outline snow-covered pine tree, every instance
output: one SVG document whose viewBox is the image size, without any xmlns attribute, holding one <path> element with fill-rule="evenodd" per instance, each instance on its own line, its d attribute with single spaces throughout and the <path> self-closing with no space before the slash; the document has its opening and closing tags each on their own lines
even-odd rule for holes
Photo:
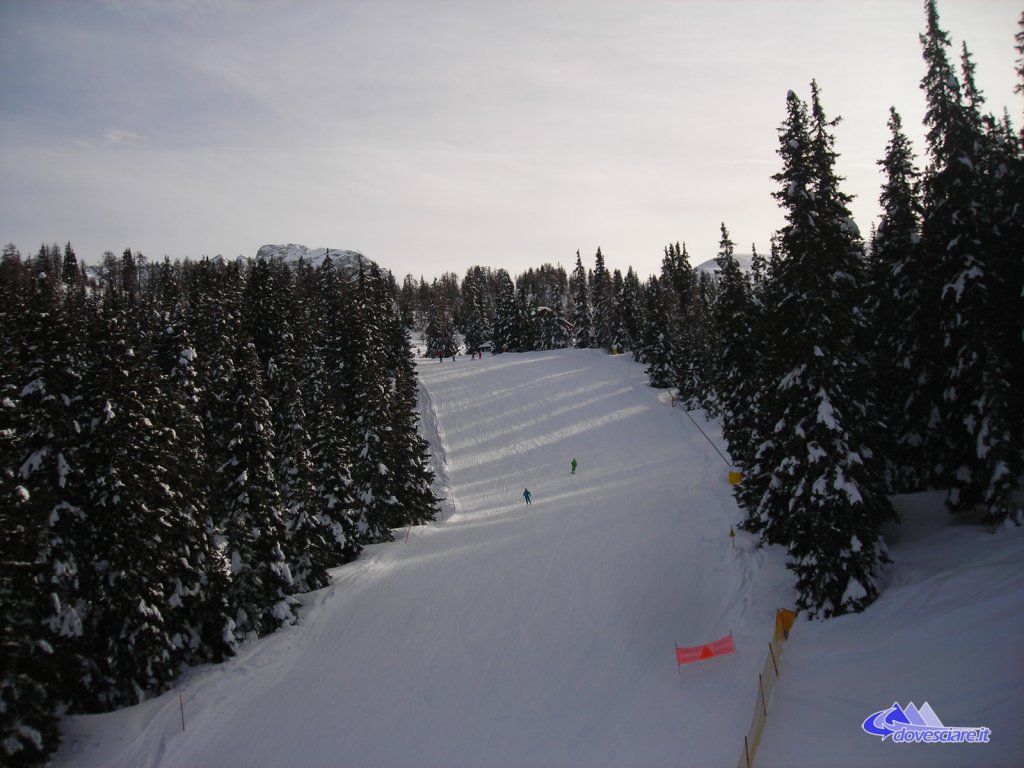
<svg viewBox="0 0 1024 768">
<path fill-rule="evenodd" d="M 644 288 L 644 313 L 645 323 L 643 335 L 643 362 L 647 363 L 646 371 L 652 388 L 666 388 L 672 386 L 674 375 L 671 346 L 668 337 L 668 320 L 662 292 L 661 283 L 656 276 L 652 276 Z"/>
<path fill-rule="evenodd" d="M 293 579 L 293 592 L 300 593 L 319 589 L 331 583 L 327 569 L 338 564 L 331 541 L 333 535 L 330 525 L 318 513 L 316 474 L 311 455 L 312 439 L 307 428 L 308 419 L 303 405 L 304 397 L 295 372 L 295 364 L 289 355 L 274 357 L 268 366 L 266 379 L 269 399 L 276 404 L 273 415 L 279 491 L 285 512 L 286 529 L 285 552 Z"/>
<path fill-rule="evenodd" d="M 572 303 L 570 318 L 573 330 L 574 346 L 578 348 L 589 348 L 593 346 L 593 326 L 589 286 L 586 272 L 582 264 L 579 251 L 576 251 L 577 261 L 569 282 L 569 289 Z"/>
<path fill-rule="evenodd" d="M 562 296 L 550 296 L 542 305 L 537 307 L 535 312 L 537 333 L 536 348 L 542 350 L 562 349 L 566 347 L 569 339 L 564 308 L 564 300 Z"/>
<path fill-rule="evenodd" d="M 89 343 L 95 352 L 85 389 L 91 419 L 88 429 L 88 452 L 85 464 L 91 559 L 84 596 L 92 608 L 85 620 L 83 643 L 89 659 L 89 678 L 78 693 L 76 705 L 87 711 L 104 711 L 141 702 L 147 690 L 162 691 L 173 680 L 184 655 L 171 638 L 185 629 L 171 626 L 170 584 L 172 568 L 181 576 L 176 560 L 182 553 L 176 546 L 166 547 L 163 536 L 184 534 L 180 528 L 194 524 L 177 488 L 180 479 L 170 475 L 177 462 L 177 433 L 157 415 L 165 394 L 158 388 L 159 372 L 150 337 L 151 316 L 132 279 L 120 290 L 107 291 Z"/>
<path fill-rule="evenodd" d="M 812 83 L 812 114 L 792 91 L 787 98 L 787 117 L 780 129 L 781 171 L 774 177 L 782 189 L 774 194 L 787 213 L 780 240 L 783 257 L 778 264 L 779 302 L 769 308 L 781 336 L 777 347 L 781 376 L 769 407 L 778 416 L 772 436 L 759 449 L 758 460 L 763 477 L 757 485 L 764 492 L 752 514 L 753 525 L 767 541 L 787 544 L 790 568 L 797 575 L 798 608 L 826 618 L 864 608 L 879 594 L 874 575 L 886 556 L 879 526 L 893 515 L 870 444 L 871 433 L 879 427 L 872 422 L 868 372 L 859 350 L 864 263 L 862 245 L 848 209 L 849 196 L 842 192 L 834 168 L 836 156 L 831 128 L 837 123 L 824 117 L 816 83 Z"/>
<path fill-rule="evenodd" d="M 286 513 L 281 500 L 273 452 L 274 436 L 271 410 L 264 392 L 263 379 L 254 345 L 247 343 L 239 351 L 235 366 L 233 421 L 228 428 L 225 460 L 218 468 L 221 479 L 218 485 L 219 504 L 224 516 L 220 524 L 230 565 L 230 581 L 227 600 L 234 624 L 233 633 L 239 642 L 250 634 L 261 636 L 296 620 L 294 599 L 289 596 L 294 584 L 284 550 L 287 533 Z"/>
<path fill-rule="evenodd" d="M 518 352 L 534 351 L 537 347 L 537 317 L 536 313 L 537 305 L 536 298 L 527 281 L 521 279 L 514 295 L 514 329 L 512 349 Z"/>
<path fill-rule="evenodd" d="M 157 344 L 163 379 L 161 401 L 157 404 L 160 423 L 173 429 L 174 452 L 168 455 L 165 469 L 172 482 L 176 515 L 168 517 L 162 547 L 167 566 L 163 574 L 164 588 L 169 604 L 168 625 L 176 656 L 190 664 L 221 660 L 231 653 L 231 645 L 224 640 L 229 618 L 224 597 L 227 587 L 227 562 L 216 546 L 216 529 L 208 505 L 212 470 L 205 448 L 206 444 L 200 412 L 202 401 L 196 368 L 196 352 L 177 308 L 172 306 Z"/>
<path fill-rule="evenodd" d="M 719 266 L 719 290 L 713 312 L 713 317 L 719 348 L 716 370 L 713 377 L 722 418 L 723 432 L 734 462 L 744 467 L 752 452 L 752 435 L 751 410 L 753 406 L 751 386 L 760 380 L 756 369 L 757 356 L 753 350 L 752 302 L 750 282 L 734 257 L 734 245 L 723 222 L 717 262 Z"/>
<path fill-rule="evenodd" d="M 610 351 L 615 333 L 614 293 L 612 289 L 611 276 L 606 267 L 602 252 L 599 246 L 595 255 L 595 267 L 593 273 L 591 296 L 593 327 L 593 341 L 595 347 Z"/>
<path fill-rule="evenodd" d="M 619 297 L 618 315 L 620 319 L 621 339 L 625 349 L 632 350 L 635 360 L 639 363 L 642 333 L 644 322 L 640 282 L 633 268 L 629 267 L 623 279 L 622 291 Z"/>
<path fill-rule="evenodd" d="M 1017 287 L 1005 285 L 1014 276 L 1009 265 L 1019 261 L 1019 253 L 1005 256 L 998 238 L 992 236 L 992 180 L 985 175 L 987 143 L 982 127 L 980 93 L 973 83 L 973 68 L 965 55 L 966 88 L 962 88 L 948 57 L 949 37 L 941 28 L 934 0 L 926 0 L 927 26 L 921 40 L 927 71 L 920 87 L 925 91 L 929 164 L 923 179 L 922 249 L 933 260 L 937 327 L 933 335 L 940 343 L 928 354 L 935 374 L 928 393 L 934 408 L 930 431 L 941 430 L 942 440 L 932 440 L 941 452 L 936 474 L 939 484 L 950 489 L 946 503 L 952 511 L 966 511 L 982 503 L 992 525 L 1020 514 L 1012 500 L 1022 468 L 1020 434 L 1019 398 L 1010 390 L 1014 356 L 1020 357 L 1020 344 L 1007 343 L 1006 316 L 1013 316 L 1015 307 L 1002 305 L 1018 298 Z"/>
<path fill-rule="evenodd" d="M 923 328 L 929 321 L 933 303 L 923 292 L 930 283 L 921 276 L 929 267 L 922 262 L 928 257 L 920 250 L 921 205 L 919 173 L 910 141 L 903 132 L 901 118 L 893 107 L 889 119 L 890 138 L 880 164 L 886 177 L 879 198 L 882 214 L 875 235 L 868 272 L 869 287 L 865 309 L 872 328 L 871 358 L 876 378 L 885 384 L 878 389 L 879 416 L 889 426 L 883 436 L 891 486 L 898 492 L 919 488 L 929 477 L 928 464 L 921 460 L 932 451 L 921 450 L 928 433 L 924 428 L 929 420 L 930 404 L 919 393 L 921 370 L 915 363 L 923 351 L 917 331 L 931 339 L 933 330 Z"/>
<path fill-rule="evenodd" d="M 482 269 L 478 267 L 474 267 L 468 270 L 461 287 L 462 300 L 460 308 L 460 330 L 463 334 L 466 351 L 471 354 L 479 353 L 482 348 L 490 339 L 490 333 L 487 322 L 485 297 L 487 288 Z"/>
<path fill-rule="evenodd" d="M 612 273 L 611 283 L 612 301 L 612 323 L 613 331 L 612 335 L 611 352 L 618 354 L 629 348 L 628 341 L 628 333 L 625 327 L 625 320 L 622 315 L 622 311 L 624 288 L 624 279 L 620 270 L 615 268 Z"/>
<path fill-rule="evenodd" d="M 1019 80 L 1013 91 L 1018 94 L 1024 93 L 1024 11 L 1022 11 L 1018 21 L 1018 30 L 1015 34 L 1015 48 L 1018 54 L 1018 58 L 1016 62 L 1015 70 Z M 1024 125 L 1021 130 L 1024 131 Z"/>
<path fill-rule="evenodd" d="M 687 325 L 690 330 L 690 339 L 694 352 L 692 376 L 695 383 L 695 401 L 697 406 L 703 408 L 711 415 L 719 416 L 719 407 L 712 379 L 717 368 L 720 349 L 720 342 L 713 318 L 713 307 L 717 300 L 718 284 L 717 278 L 711 271 L 702 271 L 696 276 L 694 299 L 691 304 L 690 319 Z"/>
<path fill-rule="evenodd" d="M 292 591 L 299 593 L 321 588 L 329 583 L 328 568 L 338 564 L 333 558 L 330 527 L 318 515 L 314 470 L 310 455 L 312 439 L 308 433 L 303 391 L 298 379 L 299 368 L 296 360 L 297 340 L 292 326 L 297 322 L 302 324 L 304 331 L 309 331 L 309 318 L 298 310 L 292 271 L 282 260 L 258 258 L 250 267 L 244 295 L 244 323 L 265 374 L 266 394 L 273 416 L 276 471 L 286 522 L 285 553 L 293 579 Z"/>
<path fill-rule="evenodd" d="M 394 494 L 398 503 L 395 524 L 423 524 L 434 520 L 439 500 L 433 493 L 434 474 L 431 468 L 429 445 L 419 433 L 419 384 L 411 351 L 409 335 L 393 313 L 385 317 L 384 340 L 392 355 L 391 368 L 393 397 L 390 410 L 391 428 L 389 435 L 390 464 L 394 469 Z"/>
<path fill-rule="evenodd" d="M 680 400 L 685 408 L 692 409 L 700 406 L 702 385 L 699 379 L 698 348 L 698 338 L 700 331 L 696 324 L 697 281 L 685 246 L 678 243 L 665 246 L 660 279 L 667 323 L 667 339 L 674 384 L 677 388 Z"/>
<path fill-rule="evenodd" d="M 741 526 L 748 530 L 761 530 L 762 522 L 752 513 L 757 509 L 771 479 L 764 461 L 774 446 L 774 427 L 778 420 L 776 387 L 783 374 L 777 348 L 781 330 L 776 327 L 777 317 L 771 309 L 779 304 L 781 288 L 778 276 L 782 259 L 779 232 L 772 236 L 769 258 L 765 259 L 754 248 L 751 273 L 751 312 L 750 321 L 753 377 L 744 382 L 747 406 L 742 416 L 744 423 L 741 428 L 747 435 L 746 439 L 730 449 L 733 459 L 742 469 L 743 481 L 732 489 L 738 503 L 749 515 Z"/>
<path fill-rule="evenodd" d="M 40 270 L 38 262 L 29 300 L 23 308 L 22 364 L 18 366 L 17 399 L 14 406 L 17 423 L 14 445 L 14 493 L 22 505 L 18 522 L 27 554 L 34 564 L 33 621 L 44 630 L 38 647 L 54 651 L 46 674 L 53 683 L 54 700 L 68 703 L 80 689 L 88 664 L 82 645 L 83 628 L 90 606 L 85 600 L 88 565 L 93 558 L 85 507 L 84 433 L 86 416 L 82 403 L 82 381 L 86 366 L 84 330 L 86 326 L 85 307 L 65 301 L 57 272 Z"/>
<path fill-rule="evenodd" d="M 353 429 L 353 460 L 352 471 L 354 498 L 359 511 L 360 530 L 365 542 L 372 543 L 393 540 L 391 530 L 401 518 L 398 500 L 394 493 L 395 477 L 388 450 L 391 437 L 390 412 L 392 397 L 388 367 L 389 353 L 384 344 L 382 308 L 375 284 L 379 279 L 379 273 L 368 275 L 361 264 L 356 282 L 352 287 L 352 303 L 349 322 L 351 338 L 349 362 L 344 372 L 352 397 L 348 413 Z"/>
<path fill-rule="evenodd" d="M 74 458 L 77 448 L 74 432 L 73 397 L 79 375 L 73 345 L 60 344 L 59 337 L 71 330 L 61 320 L 60 304 L 38 304 L 40 297 L 54 302 L 60 297 L 51 278 L 39 277 L 35 286 L 15 247 L 6 246 L 0 266 L 0 333 L 7 343 L 0 346 L 0 538 L 3 542 L 4 562 L 0 572 L 0 762 L 13 766 L 40 765 L 54 752 L 61 742 L 56 713 L 62 691 L 58 678 L 60 659 L 55 657 L 52 628 L 44 623 L 60 615 L 60 596 L 73 595 L 74 580 L 59 595 L 51 593 L 52 565 L 47 556 L 50 511 L 60 514 L 65 504 L 78 504 L 72 477 L 78 474 Z M 73 637 L 80 632 L 76 613 L 68 616 Z M 60 432 L 50 432 L 51 426 L 59 426 Z M 61 331 L 50 325 L 56 320 Z M 64 650 L 65 662 L 71 652 Z"/>
<path fill-rule="evenodd" d="M 453 319 L 450 313 L 450 308 L 447 301 L 438 287 L 438 282 L 435 278 L 433 285 L 433 294 L 435 298 L 428 309 L 425 331 L 428 355 L 435 357 L 452 357 L 458 353 L 458 346 L 455 339 Z"/>
<path fill-rule="evenodd" d="M 516 331 L 516 313 L 515 288 L 509 275 L 504 269 L 499 269 L 496 274 L 497 281 L 495 303 L 493 331 L 493 352 L 498 353 L 510 351 L 515 351 Z"/>
<path fill-rule="evenodd" d="M 304 321 L 305 334 L 312 339 L 301 362 L 299 382 L 305 396 L 305 412 L 310 415 L 311 457 L 315 473 L 316 514 L 330 531 L 331 561 L 334 566 L 354 559 L 361 549 L 358 527 L 359 515 L 354 495 L 352 472 L 354 457 L 352 423 L 347 415 L 352 397 L 350 382 L 355 366 L 351 330 L 352 312 L 336 269 L 326 259 L 318 269 L 315 281 L 305 286 L 301 295 L 301 304 L 314 307 L 313 314 Z"/>
<path fill-rule="evenodd" d="M 980 252 L 985 256 L 986 286 L 989 296 L 983 321 L 987 346 L 982 376 L 983 402 L 979 409 L 983 418 L 976 449 L 982 488 L 979 493 L 987 522 L 997 526 L 1007 520 L 1024 523 L 1024 508 L 1018 499 L 1019 479 L 1024 471 L 1024 379 L 1024 318 L 1021 312 L 1024 295 L 1024 216 L 1020 202 L 1024 186 L 1021 182 L 1022 164 L 1021 142 L 1010 126 L 1008 115 L 1000 122 L 991 114 L 982 114 L 985 99 L 975 81 L 975 68 L 967 47 L 963 43 L 961 59 L 965 96 L 972 124 L 980 137 L 977 147 L 981 185 L 977 207 L 980 222 Z"/>
<path fill-rule="evenodd" d="M 262 369 L 266 370 L 272 359 L 280 359 L 292 352 L 294 345 L 294 335 L 292 331 L 292 309 L 294 305 L 294 281 L 291 269 L 280 258 L 269 261 L 260 257 L 250 266 L 244 288 L 242 314 L 247 338 L 254 344 Z"/>
<path fill-rule="evenodd" d="M 325 377 L 324 384 L 316 389 L 311 430 L 312 441 L 311 454 L 315 475 L 317 507 L 315 512 L 330 531 L 331 565 L 338 565 L 354 560 L 362 549 L 358 528 L 359 510 L 354 495 L 352 475 L 353 457 L 351 426 L 348 421 L 338 410 L 338 397 L 331 391 L 334 386 L 330 377 Z"/>
</svg>

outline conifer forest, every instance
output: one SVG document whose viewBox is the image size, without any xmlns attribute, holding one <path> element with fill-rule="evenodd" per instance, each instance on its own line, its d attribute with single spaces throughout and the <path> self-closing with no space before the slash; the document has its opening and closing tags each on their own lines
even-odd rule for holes
<svg viewBox="0 0 1024 768">
<path fill-rule="evenodd" d="M 59 745 L 59 715 L 123 708 L 170 687 L 184 666 L 226 659 L 242 642 L 295 622 L 299 595 L 328 586 L 332 569 L 356 559 L 364 546 L 391 540 L 395 528 L 432 522 L 439 508 L 429 447 L 421 434 L 412 334 L 422 335 L 428 358 L 577 347 L 630 355 L 645 366 L 652 387 L 671 388 L 686 409 L 700 408 L 720 419 L 731 459 L 744 478 L 734 489 L 745 529 L 786 549 L 802 612 L 824 619 L 865 609 L 879 594 L 878 571 L 889 559 L 881 529 L 895 520 L 891 495 L 942 488 L 950 514 L 977 526 L 1020 525 L 1024 445 L 1024 136 L 1007 115 L 988 114 L 967 46 L 955 53 L 930 0 L 923 34 L 926 146 L 914 150 L 896 108 L 889 112 L 890 141 L 880 153 L 882 217 L 866 236 L 853 221 L 837 166 L 836 118 L 826 111 L 827 82 L 788 94 L 778 139 L 775 197 L 786 222 L 745 268 L 723 222 L 716 270 L 694 270 L 684 243 L 667 244 L 656 276 L 609 267 L 602 251 L 515 275 L 489 266 L 400 282 L 370 259 L 288 263 L 279 259 L 152 261 L 129 250 L 89 267 L 71 246 L 45 245 L 29 256 L 8 244 L 0 261 L 0 633 L 0 716 L 5 764 L 39 764 Z M 1019 88 L 1024 91 L 1024 14 L 1017 39 Z"/>
</svg>

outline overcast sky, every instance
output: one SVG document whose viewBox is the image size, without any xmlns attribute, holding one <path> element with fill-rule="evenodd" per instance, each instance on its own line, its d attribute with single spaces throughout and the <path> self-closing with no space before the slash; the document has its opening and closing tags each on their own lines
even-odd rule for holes
<svg viewBox="0 0 1024 768">
<path fill-rule="evenodd" d="M 518 272 L 548 262 L 572 266 L 578 248 L 589 266 L 599 245 L 610 268 L 635 267 L 642 278 L 658 270 L 665 243 L 684 241 L 694 265 L 715 255 L 723 220 L 741 252 L 768 249 L 770 234 L 783 223 L 770 177 L 778 170 L 777 135 L 789 89 L 809 100 L 809 82 L 817 78 L 827 114 L 844 118 L 836 133 L 839 167 L 864 236 L 876 216 L 889 106 L 899 110 L 923 165 L 920 33 L 925 23 L 922 0 L 311 0 L 227 2 L 197 0 L 0 0 L 0 239 L 32 255 L 43 242 L 71 243 L 86 262 L 129 247 L 150 259 L 253 255 L 265 243 L 358 249 L 395 273 L 431 277 L 477 264 Z M 939 0 L 942 25 L 954 37 L 955 57 L 966 40 L 991 111 L 1021 123 L 1022 98 L 1013 94 L 1019 0 Z"/>
</svg>

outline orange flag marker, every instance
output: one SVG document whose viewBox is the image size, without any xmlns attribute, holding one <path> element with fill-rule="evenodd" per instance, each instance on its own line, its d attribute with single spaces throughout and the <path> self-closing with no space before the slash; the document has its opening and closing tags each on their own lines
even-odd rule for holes
<svg viewBox="0 0 1024 768">
<path fill-rule="evenodd" d="M 676 647 L 677 664 L 679 665 L 691 663 L 735 652 L 733 637 L 730 634 L 711 643 L 690 647 Z"/>
</svg>

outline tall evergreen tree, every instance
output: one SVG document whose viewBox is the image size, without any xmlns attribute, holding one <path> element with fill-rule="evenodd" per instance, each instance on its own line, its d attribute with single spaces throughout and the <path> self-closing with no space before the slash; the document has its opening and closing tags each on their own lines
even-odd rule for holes
<svg viewBox="0 0 1024 768">
<path fill-rule="evenodd" d="M 928 283 L 920 278 L 925 256 L 920 249 L 921 208 L 919 172 L 915 166 L 913 150 L 903 130 L 899 114 L 891 107 L 889 121 L 890 137 L 884 158 L 879 163 L 886 178 L 879 199 L 882 211 L 871 254 L 867 311 L 873 330 L 872 362 L 878 379 L 887 383 L 879 389 L 879 415 L 890 428 L 885 431 L 890 447 L 884 453 L 891 458 L 890 474 L 893 487 L 898 490 L 914 489 L 927 479 L 927 468 L 920 465 L 921 448 L 926 437 L 923 427 L 928 422 L 928 414 L 921 409 L 928 404 L 918 393 L 919 374 L 913 363 L 920 355 L 917 339 L 907 332 L 908 318 L 912 328 L 919 328 L 931 310 L 929 297 L 921 293 Z"/>
<path fill-rule="evenodd" d="M 994 524 L 1021 514 L 1012 500 L 1022 468 L 1021 447 L 1013 435 L 1020 434 L 1019 402 L 1011 392 L 1012 356 L 1020 351 L 1020 345 L 1007 346 L 1005 315 L 1015 308 L 1000 305 L 1016 290 L 1005 285 L 1011 274 L 1006 267 L 1020 256 L 1003 258 L 990 222 L 991 181 L 985 174 L 987 141 L 980 128 L 980 93 L 973 83 L 973 69 L 967 56 L 964 69 L 967 87 L 963 90 L 948 57 L 949 37 L 941 28 L 934 0 L 926 1 L 927 27 L 921 39 L 927 71 L 921 85 L 927 100 L 926 118 L 929 164 L 923 180 L 922 248 L 933 260 L 932 297 L 936 310 L 934 337 L 939 343 L 928 353 L 929 368 L 934 372 L 925 396 L 933 405 L 933 416 L 927 427 L 943 436 L 932 440 L 939 455 L 935 470 L 938 483 L 950 489 L 946 504 L 954 511 L 965 511 L 980 503 L 985 506 L 987 519 Z"/>
<path fill-rule="evenodd" d="M 433 493 L 434 474 L 430 464 L 430 445 L 421 437 L 419 429 L 419 385 L 411 352 L 408 334 L 392 316 L 385 331 L 386 341 L 394 356 L 392 381 L 393 401 L 391 411 L 390 452 L 395 481 L 393 492 L 397 500 L 397 508 L 394 520 L 396 524 L 423 524 L 433 520 L 437 511 L 438 498 Z"/>
<path fill-rule="evenodd" d="M 7 343 L 0 348 L 0 530 L 4 554 L 0 577 L 0 762 L 13 766 L 41 765 L 61 743 L 56 713 L 62 689 L 58 675 L 70 666 L 59 662 L 71 653 L 55 653 L 52 621 L 61 611 L 60 596 L 73 596 L 78 559 L 67 561 L 72 573 L 58 570 L 52 576 L 71 576 L 71 582 L 52 580 L 49 553 L 51 515 L 69 511 L 77 517 L 77 495 L 69 480 L 77 474 L 75 466 L 74 415 L 64 397 L 73 389 L 77 378 L 72 350 L 57 342 L 51 326 L 56 306 L 39 304 L 31 299 L 56 298 L 51 280 L 40 278 L 44 288 L 31 297 L 33 286 L 15 248 L 8 246 L 0 263 L 0 332 Z M 77 612 L 65 615 L 67 633 L 58 633 L 65 646 L 81 632 Z M 72 557 L 76 547 L 67 548 Z"/>
<path fill-rule="evenodd" d="M 293 584 L 284 549 L 286 537 L 286 514 L 280 496 L 273 450 L 274 433 L 270 406 L 264 395 L 263 382 L 254 344 L 242 346 L 235 367 L 233 420 L 228 429 L 226 461 L 218 468 L 220 479 L 218 486 L 219 506 L 225 515 L 220 524 L 230 565 L 230 581 L 227 598 L 232 617 L 234 637 L 240 641 L 250 634 L 261 636 L 295 620 L 294 599 L 289 597 Z"/>
<path fill-rule="evenodd" d="M 157 413 L 164 394 L 158 387 L 159 375 L 144 325 L 146 311 L 142 306 L 129 307 L 128 302 L 139 300 L 133 285 L 127 291 L 108 292 L 90 344 L 98 353 L 86 388 L 93 416 L 88 433 L 87 499 L 93 560 L 90 564 L 87 595 L 92 609 L 86 621 L 86 644 L 90 657 L 89 680 L 78 695 L 81 705 L 89 711 L 106 710 L 140 702 L 146 690 L 161 691 L 172 681 L 182 657 L 174 645 L 171 607 L 167 581 L 181 551 L 167 552 L 163 538 L 167 530 L 173 535 L 192 522 L 176 488 L 179 480 L 169 474 L 177 453 L 177 432 L 162 423 Z"/>
<path fill-rule="evenodd" d="M 312 458 L 312 439 L 308 431 L 303 394 L 290 357 L 272 359 L 268 367 L 266 380 L 270 397 L 278 406 L 273 412 L 277 474 L 286 523 L 285 552 L 293 580 L 293 590 L 298 593 L 319 589 L 331 583 L 326 569 L 338 564 L 331 541 L 332 531 L 329 525 L 318 513 L 316 486 L 316 472 Z"/>
<path fill-rule="evenodd" d="M 702 329 L 699 324 L 696 304 L 698 297 L 698 285 L 685 245 L 676 244 L 665 247 L 661 273 L 661 286 L 667 321 L 667 337 L 673 381 L 678 390 L 678 395 L 685 408 L 692 409 L 700 406 L 702 385 L 699 369 L 699 339 Z"/>
<path fill-rule="evenodd" d="M 516 313 L 515 288 L 508 273 L 504 270 L 498 270 L 493 331 L 493 352 L 498 353 L 509 351 L 515 351 L 517 318 Z"/>
<path fill-rule="evenodd" d="M 31 285 L 31 297 L 23 308 L 21 357 L 15 373 L 17 399 L 4 404 L 5 417 L 16 419 L 13 441 L 7 446 L 13 461 L 6 462 L 14 477 L 5 475 L 5 501 L 13 498 L 18 518 L 5 518 L 5 528 L 25 565 L 18 576 L 20 588 L 31 587 L 17 597 L 32 599 L 24 608 L 29 612 L 28 623 L 14 623 L 28 644 L 13 668 L 19 672 L 11 691 L 34 710 L 23 714 L 42 737 L 16 742 L 29 751 L 46 752 L 55 746 L 51 725 L 40 708 L 48 702 L 39 698 L 37 685 L 44 685 L 54 702 L 68 701 L 82 684 L 89 664 L 80 644 L 90 605 L 85 601 L 88 564 L 93 560 L 88 532 L 84 463 L 86 415 L 80 398 L 85 367 L 84 308 L 64 302 L 55 271 L 38 271 L 37 276 Z"/>
<path fill-rule="evenodd" d="M 771 308 L 782 335 L 777 350 L 782 375 L 769 408 L 778 416 L 772 436 L 759 448 L 756 487 L 763 492 L 747 523 L 769 540 L 787 544 L 790 568 L 797 575 L 798 607 L 823 618 L 862 609 L 878 595 L 875 573 L 886 557 L 878 527 L 892 515 L 869 441 L 873 428 L 866 367 L 858 354 L 863 257 L 859 235 L 848 211 L 849 196 L 841 192 L 834 168 L 836 156 L 831 130 L 837 121 L 825 118 L 816 84 L 812 83 L 811 115 L 794 92 L 787 97 L 787 117 L 780 130 L 781 171 L 774 177 L 782 189 L 774 194 L 787 213 L 780 244 L 785 256 L 778 267 L 779 303 Z"/>
<path fill-rule="evenodd" d="M 388 352 L 383 344 L 382 309 L 374 290 L 379 275 L 367 276 L 361 264 L 354 290 L 350 322 L 353 341 L 352 348 L 357 354 L 350 359 L 348 375 L 351 380 L 352 398 L 348 415 L 353 425 L 353 469 L 354 497 L 359 510 L 360 528 L 365 541 L 369 543 L 392 540 L 391 529 L 403 522 L 397 498 L 394 493 L 395 471 L 388 452 L 391 436 L 390 411 L 392 394 L 388 374 Z"/>
<path fill-rule="evenodd" d="M 573 330 L 575 348 L 590 348 L 593 344 L 593 330 L 590 294 L 586 272 L 583 267 L 579 251 L 577 251 L 577 262 L 571 277 L 569 286 L 572 303 L 571 321 Z"/>
<path fill-rule="evenodd" d="M 158 358 L 164 379 L 156 415 L 165 430 L 173 429 L 167 436 L 175 449 L 165 457 L 168 490 L 172 499 L 161 540 L 161 552 L 167 568 L 162 572 L 163 587 L 169 606 L 168 627 L 176 659 L 191 663 L 221 660 L 231 653 L 231 644 L 225 640 L 228 618 L 225 596 L 227 589 L 227 562 L 217 546 L 215 523 L 208 510 L 212 471 L 205 449 L 206 442 L 201 414 L 202 395 L 199 389 L 195 349 L 176 306 L 166 317 L 158 342 Z"/>
<path fill-rule="evenodd" d="M 591 297 L 593 321 L 593 334 L 594 346 L 610 351 L 615 333 L 614 295 L 612 288 L 611 276 L 605 265 L 604 258 L 600 248 L 598 248 L 595 257 L 595 266 L 593 274 Z"/>
<path fill-rule="evenodd" d="M 652 387 L 667 388 L 672 385 L 674 372 L 671 359 L 672 351 L 669 339 L 668 320 L 661 285 L 657 277 L 652 276 L 647 284 L 644 293 L 644 311 L 645 323 L 643 345 L 643 362 L 647 363 L 646 371 Z"/>
<path fill-rule="evenodd" d="M 537 347 L 537 307 L 535 295 L 526 281 L 521 281 L 514 295 L 513 326 L 514 330 L 512 347 L 514 351 L 521 352 L 534 351 Z"/>
<path fill-rule="evenodd" d="M 642 327 L 644 322 L 640 283 L 638 278 L 633 268 L 629 267 L 623 279 L 623 285 L 619 303 L 618 313 L 620 320 L 621 338 L 625 348 L 633 351 L 634 359 L 638 360 Z"/>
<path fill-rule="evenodd" d="M 717 259 L 720 275 L 720 289 L 713 312 L 720 347 L 714 379 L 722 415 L 723 433 L 734 461 L 742 464 L 753 452 L 753 427 L 750 416 L 752 406 L 750 384 L 759 382 L 755 367 L 756 357 L 753 346 L 752 300 L 750 284 L 734 256 L 734 245 L 723 222 Z"/>
<path fill-rule="evenodd" d="M 480 352 L 484 345 L 490 341 L 490 331 L 488 326 L 486 308 L 486 282 L 481 267 L 474 267 L 468 271 L 462 285 L 462 302 L 460 314 L 460 329 L 463 335 L 466 351 L 472 354 Z"/>
</svg>

